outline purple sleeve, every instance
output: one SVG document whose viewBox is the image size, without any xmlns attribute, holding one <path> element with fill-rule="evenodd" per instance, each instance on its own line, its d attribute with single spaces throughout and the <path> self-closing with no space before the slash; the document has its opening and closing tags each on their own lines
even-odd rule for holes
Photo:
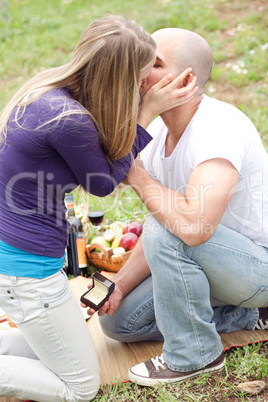
<svg viewBox="0 0 268 402">
<path fill-rule="evenodd" d="M 48 142 L 63 158 L 74 174 L 77 180 L 85 190 L 94 195 L 102 197 L 111 193 L 114 189 L 125 177 L 133 161 L 133 157 L 136 158 L 138 154 L 151 140 L 151 136 L 141 126 L 137 126 L 137 135 L 131 153 L 124 158 L 116 161 L 108 162 L 105 156 L 102 146 L 100 145 L 98 133 L 94 124 L 88 115 L 76 115 L 72 115 L 67 118 L 63 118 L 57 125 L 57 130 L 50 130 Z"/>
</svg>

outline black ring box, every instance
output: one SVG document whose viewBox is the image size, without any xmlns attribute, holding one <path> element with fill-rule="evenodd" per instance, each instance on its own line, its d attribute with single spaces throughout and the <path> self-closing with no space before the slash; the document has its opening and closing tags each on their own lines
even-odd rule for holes
<svg viewBox="0 0 268 402">
<path fill-rule="evenodd" d="M 96 272 L 92 277 L 93 282 L 92 287 L 87 290 L 81 297 L 80 300 L 89 307 L 95 309 L 96 311 L 100 309 L 109 298 L 113 291 L 114 291 L 115 285 L 114 283 L 98 272 Z"/>
</svg>

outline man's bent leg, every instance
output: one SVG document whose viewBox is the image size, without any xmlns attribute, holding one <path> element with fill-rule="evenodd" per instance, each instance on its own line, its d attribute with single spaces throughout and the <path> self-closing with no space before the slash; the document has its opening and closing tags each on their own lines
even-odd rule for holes
<svg viewBox="0 0 268 402">
<path fill-rule="evenodd" d="M 100 317 L 100 322 L 103 332 L 108 336 L 113 339 L 124 342 L 133 342 L 151 340 L 163 341 L 163 337 L 157 326 L 155 319 L 152 282 L 152 277 L 150 276 L 138 286 L 123 299 L 119 308 L 111 317 L 107 315 Z M 213 316 L 212 320 L 215 324 L 218 332 L 230 332 L 244 329 L 253 330 L 258 317 L 257 309 L 244 308 L 231 305 L 221 306 L 216 306 L 216 302 L 212 301 L 213 309 Z M 164 271 L 165 262 L 163 262 L 163 269 Z"/>
<path fill-rule="evenodd" d="M 245 308 L 250 308 L 255 309 L 262 307 L 268 307 L 268 249 L 256 244 L 244 236 L 234 231 L 223 226 L 219 225 L 217 230 L 209 241 L 196 247 L 185 247 L 185 251 L 188 257 L 201 267 L 208 279 L 210 284 L 212 305 L 222 306 L 229 304 Z M 254 320 L 252 318 L 251 328 L 246 329 L 253 329 L 258 317 L 258 313 L 256 309 Z"/>
<path fill-rule="evenodd" d="M 157 324 L 164 337 L 163 356 L 169 368 L 178 371 L 187 371 L 200 369 L 214 361 L 222 352 L 222 345 L 221 340 L 212 321 L 213 311 L 210 302 L 210 288 L 208 280 L 201 268 L 185 254 L 185 244 L 179 239 L 161 226 L 154 218 L 150 217 L 145 223 L 143 233 L 143 243 L 146 258 L 152 272 L 155 310 Z"/>
<path fill-rule="evenodd" d="M 107 314 L 100 318 L 100 322 L 103 332 L 108 336 L 122 342 L 134 342 L 151 340 L 162 341 L 164 340 L 156 324 L 155 319 L 152 284 L 152 277 L 150 276 L 141 283 L 141 284 L 131 291 L 122 301 L 117 311 L 110 318 Z"/>
<path fill-rule="evenodd" d="M 229 333 L 234 331 L 243 330 L 254 330 L 259 314 L 257 309 L 244 308 L 231 305 L 221 306 L 213 307 L 213 317 L 212 319 L 216 326 L 217 332 Z"/>
<path fill-rule="evenodd" d="M 164 313 L 160 310 L 160 321 L 157 317 L 158 326 L 163 333 L 165 339 L 170 339 L 173 331 L 166 330 L 167 336 L 166 338 L 164 330 L 169 327 L 167 317 L 172 317 L 172 322 L 176 321 L 172 297 L 175 298 L 176 311 L 181 320 L 185 320 L 183 308 L 188 308 L 188 316 L 191 323 L 177 325 L 184 327 L 183 332 L 190 328 L 196 342 L 200 344 L 200 350 L 204 350 L 203 340 L 207 338 L 212 320 L 216 323 L 217 331 L 229 332 L 245 328 L 250 330 L 254 329 L 258 316 L 257 306 L 267 306 L 268 301 L 267 294 L 268 273 L 267 266 L 268 254 L 266 249 L 255 244 L 243 236 L 229 229 L 219 226 L 217 231 L 211 240 L 197 247 L 189 247 L 163 228 L 152 216 L 146 223 L 143 238 L 146 257 L 153 273 L 154 281 L 156 315 L 157 313 L 157 304 L 164 306 Z M 209 291 L 211 292 L 214 309 L 213 317 L 209 311 L 208 300 Z M 168 359 L 168 353 L 166 352 L 166 359 L 171 368 L 175 367 Z M 164 315 L 165 324 L 161 324 L 161 319 Z M 170 356 L 174 352 L 170 347 Z M 234 279 L 238 276 L 238 282 Z M 164 355 L 165 351 L 166 342 L 164 346 Z"/>
</svg>

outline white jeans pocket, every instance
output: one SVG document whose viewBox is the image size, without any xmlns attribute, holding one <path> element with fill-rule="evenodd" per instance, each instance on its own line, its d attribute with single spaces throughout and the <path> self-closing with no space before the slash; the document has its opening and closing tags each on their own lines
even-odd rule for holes
<svg viewBox="0 0 268 402">
<path fill-rule="evenodd" d="M 0 306 L 15 324 L 19 324 L 23 322 L 24 318 L 24 315 L 20 301 L 16 294 L 14 289 L 12 287 L 8 286 L 1 286 L 0 291 Z"/>
</svg>

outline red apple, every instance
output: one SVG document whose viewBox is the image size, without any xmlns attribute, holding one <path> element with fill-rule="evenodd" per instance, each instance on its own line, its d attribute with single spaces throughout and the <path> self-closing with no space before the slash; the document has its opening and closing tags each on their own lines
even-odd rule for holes
<svg viewBox="0 0 268 402">
<path fill-rule="evenodd" d="M 132 222 L 134 223 L 127 224 L 125 228 L 124 229 L 123 233 L 133 233 L 137 235 L 139 237 L 141 235 L 143 228 L 142 224 L 139 222 Z"/>
<path fill-rule="evenodd" d="M 138 240 L 138 236 L 136 234 L 132 233 L 127 233 L 123 235 L 120 242 L 120 247 L 122 247 L 127 251 L 132 250 L 135 246 Z"/>
</svg>

